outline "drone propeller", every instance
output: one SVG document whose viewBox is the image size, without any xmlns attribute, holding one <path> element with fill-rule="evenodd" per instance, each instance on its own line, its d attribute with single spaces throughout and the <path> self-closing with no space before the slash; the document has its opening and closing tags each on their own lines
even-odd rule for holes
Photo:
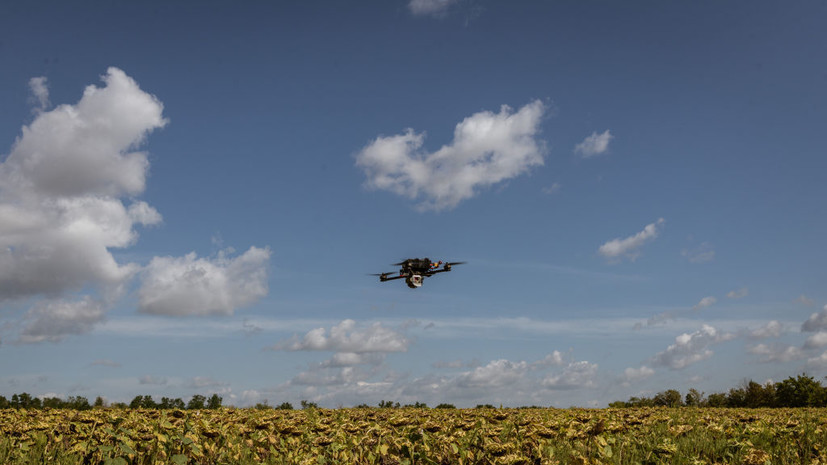
<svg viewBox="0 0 827 465">
<path fill-rule="evenodd" d="M 389 276 L 397 272 L 387 272 L 385 273 L 375 273 L 367 274 L 370 276 Z"/>
<path fill-rule="evenodd" d="M 445 263 L 445 265 L 450 266 L 458 265 L 468 263 L 465 261 L 461 261 L 457 262 L 449 262 Z"/>
</svg>

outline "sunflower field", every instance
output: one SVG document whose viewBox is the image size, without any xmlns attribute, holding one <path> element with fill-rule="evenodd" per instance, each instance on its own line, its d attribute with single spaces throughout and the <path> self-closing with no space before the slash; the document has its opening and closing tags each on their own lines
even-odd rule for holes
<svg viewBox="0 0 827 465">
<path fill-rule="evenodd" d="M 827 409 L 642 408 L 634 409 L 498 409 L 358 408 L 286 410 L 266 409 L 169 410 L 115 409 L 104 408 L 81 411 L 57 409 L 29 410 L 0 409 L 0 464 L 176 464 L 410 464 L 827 464 Z"/>
</svg>

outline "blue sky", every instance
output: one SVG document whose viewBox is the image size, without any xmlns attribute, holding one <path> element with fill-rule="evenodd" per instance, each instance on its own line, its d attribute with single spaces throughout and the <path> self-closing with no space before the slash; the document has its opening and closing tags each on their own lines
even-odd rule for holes
<svg viewBox="0 0 827 465">
<path fill-rule="evenodd" d="M 56 2 L 9 2 L 0 7 L 0 375 L 0 393 L 97 397 L 127 402 L 137 395 L 177 397 L 216 393 L 233 405 L 311 401 L 330 407 L 394 400 L 402 403 L 594 406 L 669 389 L 721 392 L 746 380 L 776 381 L 804 372 L 821 379 L 827 372 L 825 128 L 827 117 L 827 10 L 821 2 L 523 2 L 468 0 L 371 1 L 367 2 L 156 2 L 68 5 Z M 412 290 L 399 281 L 380 283 L 368 273 L 395 271 L 390 264 L 410 257 L 469 262 Z"/>
</svg>

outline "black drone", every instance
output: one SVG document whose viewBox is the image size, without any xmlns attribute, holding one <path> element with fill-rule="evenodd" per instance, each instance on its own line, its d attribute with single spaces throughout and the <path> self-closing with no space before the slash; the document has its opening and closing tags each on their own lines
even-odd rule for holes
<svg viewBox="0 0 827 465">
<path fill-rule="evenodd" d="M 373 276 L 379 276 L 381 282 L 399 279 L 404 279 L 409 288 L 414 289 L 422 287 L 424 277 L 429 277 L 439 273 L 451 271 L 452 267 L 466 262 L 432 262 L 429 258 L 415 259 L 407 259 L 393 265 L 401 267 L 398 273 L 390 272 L 373 274 Z"/>
</svg>

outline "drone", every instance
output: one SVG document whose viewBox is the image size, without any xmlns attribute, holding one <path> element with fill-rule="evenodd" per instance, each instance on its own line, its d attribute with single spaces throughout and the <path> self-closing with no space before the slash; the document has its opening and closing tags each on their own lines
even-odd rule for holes
<svg viewBox="0 0 827 465">
<path fill-rule="evenodd" d="M 371 274 L 374 276 L 379 276 L 381 282 L 400 279 L 404 279 L 408 287 L 412 289 L 416 289 L 422 286 L 424 278 L 432 276 L 438 273 L 447 272 L 452 270 L 452 266 L 467 263 L 465 262 L 442 262 L 444 261 L 433 262 L 428 258 L 412 258 L 393 264 L 401 267 L 397 275 L 393 272 Z"/>
</svg>

